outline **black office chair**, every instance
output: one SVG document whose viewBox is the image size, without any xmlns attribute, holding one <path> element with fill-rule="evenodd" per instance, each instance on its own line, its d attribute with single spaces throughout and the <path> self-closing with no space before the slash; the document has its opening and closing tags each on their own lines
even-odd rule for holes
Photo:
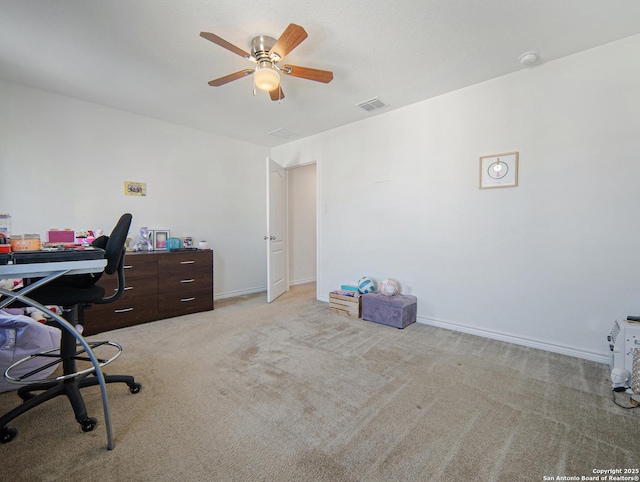
<svg viewBox="0 0 640 482">
<path fill-rule="evenodd" d="M 132 218 L 131 214 L 123 214 L 109 237 L 98 238 L 94 244 L 105 249 L 107 262 L 104 272 L 108 274 L 118 273 L 118 288 L 113 295 L 105 297 L 105 289 L 96 284 L 102 273 L 61 277 L 29 293 L 30 298 L 44 305 L 57 305 L 63 307 L 63 318 L 73 326 L 82 323 L 82 310 L 93 304 L 109 303 L 119 298 L 125 288 L 124 271 L 125 242 Z M 17 434 L 17 430 L 6 426 L 10 421 L 29 410 L 59 395 L 66 395 L 71 403 L 77 421 L 85 433 L 94 430 L 98 421 L 88 415 L 80 390 L 85 387 L 99 385 L 99 379 L 92 370 L 84 370 L 79 373 L 75 362 L 88 360 L 73 334 L 61 327 L 62 331 L 60 350 L 55 355 L 55 360 L 47 366 L 62 363 L 63 369 L 63 379 L 30 383 L 20 388 L 17 393 L 24 402 L 0 418 L 0 443 L 10 442 Z M 138 393 L 142 387 L 132 376 L 124 375 L 104 375 L 104 382 L 109 383 L 127 383 L 131 393 Z M 99 342 L 89 345 L 93 347 L 110 342 Z M 43 391 L 37 394 L 31 393 L 35 391 Z"/>
</svg>

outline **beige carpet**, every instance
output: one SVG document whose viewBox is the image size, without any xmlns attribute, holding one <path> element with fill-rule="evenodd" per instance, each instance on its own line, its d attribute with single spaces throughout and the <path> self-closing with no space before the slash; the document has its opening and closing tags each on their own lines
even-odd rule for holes
<svg viewBox="0 0 640 482">
<path fill-rule="evenodd" d="M 120 342 L 126 351 L 106 372 L 134 374 L 145 387 L 135 396 L 122 384 L 108 387 L 116 449 L 108 452 L 99 388 L 90 388 L 86 395 L 89 413 L 100 420 L 96 431 L 82 434 L 65 399 L 54 400 L 16 419 L 11 425 L 20 431 L 14 442 L 0 446 L 1 480 L 144 481 L 539 481 L 545 477 L 592 475 L 593 469 L 640 468 L 640 410 L 622 410 L 611 401 L 608 366 L 600 364 L 417 324 L 403 330 L 329 313 L 326 304 L 315 300 L 315 285 L 298 286 L 268 306 L 262 294 L 216 302 L 215 311 L 118 330 L 94 337 Z M 0 394 L 0 412 L 4 413 L 18 401 L 14 393 Z"/>
</svg>

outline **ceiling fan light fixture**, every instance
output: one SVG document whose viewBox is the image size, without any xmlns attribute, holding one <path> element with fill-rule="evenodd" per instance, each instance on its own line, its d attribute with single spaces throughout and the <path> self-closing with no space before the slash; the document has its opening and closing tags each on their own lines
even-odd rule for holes
<svg viewBox="0 0 640 482">
<path fill-rule="evenodd" d="M 255 86 L 259 89 L 268 92 L 270 92 L 277 88 L 280 84 L 280 77 L 277 71 L 269 61 L 261 61 L 254 74 L 254 78 Z"/>
</svg>

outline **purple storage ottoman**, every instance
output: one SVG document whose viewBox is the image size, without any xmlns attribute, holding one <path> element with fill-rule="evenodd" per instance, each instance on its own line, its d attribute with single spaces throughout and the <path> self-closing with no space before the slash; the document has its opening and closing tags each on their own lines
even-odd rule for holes
<svg viewBox="0 0 640 482">
<path fill-rule="evenodd" d="M 365 294 L 362 297 L 362 319 L 372 321 L 396 327 L 401 329 L 412 323 L 416 322 L 417 306 L 417 298 L 412 295 L 402 295 L 398 294 L 391 296 L 384 295 L 378 292 Z"/>
</svg>

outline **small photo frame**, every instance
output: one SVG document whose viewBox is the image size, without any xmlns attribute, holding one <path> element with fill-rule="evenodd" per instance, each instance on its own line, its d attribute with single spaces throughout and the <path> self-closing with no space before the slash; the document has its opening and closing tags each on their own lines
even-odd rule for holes
<svg viewBox="0 0 640 482">
<path fill-rule="evenodd" d="M 170 236 L 170 230 L 154 230 L 153 233 L 152 243 L 154 250 L 167 250 L 167 241 Z"/>
<path fill-rule="evenodd" d="M 183 248 L 193 248 L 193 238 L 191 237 L 187 237 L 183 238 Z"/>
<path fill-rule="evenodd" d="M 146 196 L 146 183 L 142 182 L 124 181 L 124 194 L 131 196 Z"/>
<path fill-rule="evenodd" d="M 500 154 L 480 157 L 480 189 L 511 187 L 518 187 L 519 152 L 509 152 Z"/>
</svg>

